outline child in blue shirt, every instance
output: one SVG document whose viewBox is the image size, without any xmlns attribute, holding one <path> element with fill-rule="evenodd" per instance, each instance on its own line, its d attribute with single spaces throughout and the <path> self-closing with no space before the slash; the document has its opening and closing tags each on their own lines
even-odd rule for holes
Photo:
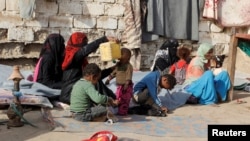
<svg viewBox="0 0 250 141">
<path fill-rule="evenodd" d="M 176 78 L 173 76 L 169 74 L 167 74 L 161 75 L 160 71 L 156 70 L 156 71 L 151 72 L 148 74 L 137 83 L 135 84 L 133 94 L 133 100 L 134 102 L 143 106 L 147 105 L 147 107 L 150 107 L 151 111 L 155 111 L 159 112 L 160 115 L 151 113 L 147 113 L 148 115 L 157 116 L 166 116 L 166 112 L 168 111 L 167 107 L 164 107 L 161 102 L 158 96 L 158 94 L 162 88 L 171 90 L 172 89 L 173 89 L 176 84 Z M 149 109 L 144 109 L 147 110 Z"/>
</svg>

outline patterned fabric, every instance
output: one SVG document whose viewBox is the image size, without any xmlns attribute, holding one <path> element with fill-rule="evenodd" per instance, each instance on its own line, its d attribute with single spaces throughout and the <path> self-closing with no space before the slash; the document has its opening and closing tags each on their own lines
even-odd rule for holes
<svg viewBox="0 0 250 141">
<path fill-rule="evenodd" d="M 153 71 L 157 69 L 164 70 L 179 60 L 179 57 L 177 55 L 177 48 L 179 45 L 178 41 L 177 40 L 172 38 L 166 41 L 161 45 L 160 49 L 156 51 L 155 57 L 153 63 L 153 64 L 150 69 Z"/>
<path fill-rule="evenodd" d="M 141 37 L 142 33 L 141 28 L 141 17 L 140 0 L 125 0 L 124 3 L 125 9 L 124 13 L 125 17 L 124 16 L 125 21 L 125 25 L 126 27 L 124 32 L 125 34 L 125 39 L 127 43 L 126 42 L 125 47 L 131 50 L 132 54 L 131 59 L 130 61 L 133 66 L 135 70 L 140 70 L 141 54 L 140 50 L 141 44 Z"/>
<path fill-rule="evenodd" d="M 128 0 L 124 1 L 125 10 L 124 12 L 125 18 L 124 16 L 126 28 L 125 31 L 124 31 L 127 42 L 127 48 L 131 49 L 136 48 L 140 48 L 141 46 L 141 16 L 140 5 L 140 1 L 138 0 Z"/>
<path fill-rule="evenodd" d="M 151 71 L 155 70 L 156 68 L 155 67 L 159 66 L 158 67 L 163 65 L 159 65 L 159 62 L 157 66 L 156 62 L 158 58 L 162 58 L 165 62 L 169 62 L 169 56 L 168 58 L 169 55 L 168 50 L 163 49 L 165 50 L 163 50 L 157 50 L 156 54 L 155 55 L 155 59 L 154 57 L 153 63 L 150 69 L 151 69 Z"/>
<path fill-rule="evenodd" d="M 214 20 L 221 26 L 227 27 L 238 26 L 247 26 L 250 24 L 249 17 L 250 19 L 249 13 L 250 1 L 248 0 L 205 0 L 205 3 L 203 13 L 203 17 L 206 18 Z"/>
<path fill-rule="evenodd" d="M 53 106 L 47 97 L 41 96 L 31 95 L 27 95 L 23 94 L 19 99 L 21 104 L 24 105 L 40 106 L 41 107 L 53 108 Z M 0 105 L 8 105 L 13 102 L 14 98 L 12 92 L 13 91 L 2 89 L 0 89 Z"/>
</svg>

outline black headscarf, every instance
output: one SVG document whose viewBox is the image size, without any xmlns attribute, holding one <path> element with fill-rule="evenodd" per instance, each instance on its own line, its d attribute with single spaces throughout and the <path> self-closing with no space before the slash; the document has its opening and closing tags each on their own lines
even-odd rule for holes
<svg viewBox="0 0 250 141">
<path fill-rule="evenodd" d="M 41 57 L 46 54 L 50 56 L 55 62 L 55 74 L 59 73 L 58 70 L 61 70 L 61 66 L 63 59 L 65 48 L 64 39 L 61 35 L 56 33 L 53 33 L 49 35 L 45 41 L 43 46 L 42 48 L 39 56 Z"/>
<path fill-rule="evenodd" d="M 179 45 L 179 43 L 177 39 L 171 38 L 169 39 L 168 40 L 164 42 L 160 48 L 160 50 L 164 50 L 168 49 L 169 56 L 169 60 L 168 61 L 161 58 L 162 59 L 157 59 L 156 62 L 156 66 L 160 66 L 162 70 L 163 69 L 167 68 L 179 60 L 179 57 L 177 55 L 177 49 Z"/>
</svg>

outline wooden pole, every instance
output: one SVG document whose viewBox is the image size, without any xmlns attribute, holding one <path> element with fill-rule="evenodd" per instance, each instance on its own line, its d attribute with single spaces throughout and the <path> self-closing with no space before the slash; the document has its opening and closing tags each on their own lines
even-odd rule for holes
<svg viewBox="0 0 250 141">
<path fill-rule="evenodd" d="M 228 58 L 228 64 L 227 68 L 231 82 L 231 87 L 228 94 L 228 101 L 232 101 L 233 99 L 233 87 L 234 83 L 235 71 L 236 58 L 237 50 L 238 42 L 238 38 L 234 35 L 236 34 L 235 27 L 232 28 L 232 33 L 230 42 Z"/>
</svg>

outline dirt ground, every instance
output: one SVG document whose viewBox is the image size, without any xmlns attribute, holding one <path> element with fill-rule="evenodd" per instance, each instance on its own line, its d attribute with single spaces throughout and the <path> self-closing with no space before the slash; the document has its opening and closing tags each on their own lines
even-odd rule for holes
<svg viewBox="0 0 250 141">
<path fill-rule="evenodd" d="M 185 105 L 175 110 L 170 114 L 166 118 L 174 116 L 180 116 L 187 117 L 193 116 L 206 117 L 215 124 L 250 124 L 250 93 L 243 91 L 234 91 L 234 100 L 230 102 L 227 102 L 216 105 Z M 72 133 L 68 132 L 53 132 L 50 127 L 48 123 L 44 121 L 39 110 L 34 110 L 23 114 L 32 123 L 36 124 L 40 128 L 35 128 L 28 125 L 24 125 L 23 127 L 19 127 L 8 129 L 7 128 L 6 124 L 0 124 L 0 133 L 1 141 L 70 141 L 78 141 L 89 138 L 93 133 L 87 132 Z M 178 136 L 179 137 L 168 136 L 162 137 L 145 135 L 133 133 L 128 133 L 112 132 L 118 136 L 120 141 L 150 141 L 154 140 L 161 141 L 171 140 L 182 141 L 204 141 L 208 139 L 205 137 L 195 137 L 189 138 Z M 6 115 L 6 109 L 2 109 L 0 115 L 0 121 L 4 121 L 8 119 Z M 168 127 L 168 123 L 166 122 L 166 128 Z M 242 101 L 242 103 L 236 102 L 238 101 Z M 208 122 L 203 124 L 209 124 Z"/>
</svg>

